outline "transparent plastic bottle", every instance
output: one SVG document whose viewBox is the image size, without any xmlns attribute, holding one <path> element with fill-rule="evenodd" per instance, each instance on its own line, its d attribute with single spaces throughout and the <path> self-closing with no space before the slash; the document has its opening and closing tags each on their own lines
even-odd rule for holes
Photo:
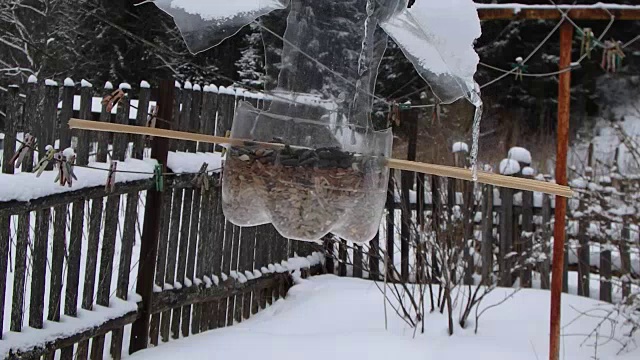
<svg viewBox="0 0 640 360">
<path fill-rule="evenodd" d="M 228 150 L 224 168 L 222 197 L 224 214 L 229 221 L 239 226 L 255 226 L 271 222 L 284 237 L 304 241 L 317 241 L 330 232 L 347 240 L 360 243 L 367 242 L 374 237 L 378 229 L 384 207 L 389 172 L 385 165 L 385 159 L 391 153 L 392 135 L 390 129 L 379 132 L 336 123 L 337 116 L 320 116 L 320 120 L 279 115 L 273 113 L 273 103 L 269 112 L 261 112 L 248 103 L 242 103 L 238 106 L 231 133 L 232 138 L 253 140 L 243 146 L 234 146 Z M 313 108 L 322 107 L 322 103 L 305 105 L 295 104 L 299 113 L 324 113 Z M 264 145 L 257 142 L 277 142 L 286 146 Z"/>
</svg>

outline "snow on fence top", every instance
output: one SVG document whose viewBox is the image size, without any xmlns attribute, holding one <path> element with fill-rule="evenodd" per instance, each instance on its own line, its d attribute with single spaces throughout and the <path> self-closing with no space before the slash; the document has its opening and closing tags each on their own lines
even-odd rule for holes
<svg viewBox="0 0 640 360">
<path fill-rule="evenodd" d="M 502 160 L 499 167 L 500 173 L 500 174 L 505 175 L 512 175 L 516 174 L 520 172 L 520 167 L 519 162 L 513 159 L 508 158 Z"/>
<path fill-rule="evenodd" d="M 61 186 L 59 183 L 54 181 L 58 173 L 57 170 L 43 172 L 41 176 L 37 178 L 34 173 L 0 174 L 0 202 L 15 201 L 28 201 L 47 196 L 66 192 L 75 191 L 79 189 L 100 186 L 104 186 L 107 175 L 108 163 L 93 162 L 88 165 L 93 168 L 74 167 L 74 172 L 78 178 L 74 182 L 72 187 Z M 129 182 L 139 180 L 149 179 L 153 177 L 153 172 L 157 161 L 150 159 L 140 160 L 132 159 L 128 159 L 117 163 L 119 171 L 116 176 L 116 183 Z"/>
<path fill-rule="evenodd" d="M 457 142 L 453 144 L 452 151 L 453 153 L 462 152 L 469 152 L 469 150 L 468 145 L 464 142 Z"/>
<path fill-rule="evenodd" d="M 532 158 L 531 154 L 527 149 L 520 147 L 513 147 L 509 150 L 508 154 L 508 158 L 516 161 L 521 163 L 530 164 L 532 163 Z"/>
</svg>

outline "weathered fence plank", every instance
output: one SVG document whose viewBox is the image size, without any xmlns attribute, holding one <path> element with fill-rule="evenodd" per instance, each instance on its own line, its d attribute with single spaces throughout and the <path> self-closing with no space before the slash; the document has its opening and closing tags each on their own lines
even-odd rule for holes
<svg viewBox="0 0 640 360">
<path fill-rule="evenodd" d="M 600 288 L 599 299 L 606 302 L 612 302 L 612 285 L 611 281 L 612 277 L 612 271 L 611 252 L 612 244 L 609 242 L 605 243 L 600 243 L 600 262 L 599 266 L 600 278 Z"/>
<path fill-rule="evenodd" d="M 493 273 L 493 244 L 494 240 L 493 233 L 493 222 L 494 218 L 493 213 L 493 200 L 494 188 L 490 185 L 483 185 L 482 220 L 481 226 L 482 240 L 481 250 L 482 264 L 482 282 L 484 285 L 488 285 L 492 283 Z"/>
<path fill-rule="evenodd" d="M 505 287 L 510 287 L 512 284 L 512 278 L 511 271 L 513 267 L 512 245 L 513 239 L 513 217 L 513 190 L 504 188 L 500 189 L 500 195 L 502 203 L 502 210 L 500 214 L 500 231 L 499 235 L 500 239 L 500 251 L 499 260 L 500 274 L 499 285 Z"/>
<path fill-rule="evenodd" d="M 551 247 L 550 240 L 552 235 L 551 214 L 551 197 L 543 193 L 542 206 L 542 230 L 541 234 L 542 240 L 542 251 L 547 255 L 540 265 L 541 289 L 550 289 L 550 251 Z"/>
<path fill-rule="evenodd" d="M 3 147 L 3 154 L 2 173 L 7 174 L 14 174 L 14 165 L 10 161 L 15 152 L 16 140 L 16 128 L 19 121 L 19 104 L 18 99 L 19 87 L 10 87 L 8 97 L 7 111 L 5 121 L 5 135 Z M 4 312 L 7 280 L 6 276 L 7 274 L 10 249 L 11 233 L 11 214 L 1 214 L 0 217 L 0 308 L 0 339 L 2 339 L 2 333 L 4 329 Z"/>
<path fill-rule="evenodd" d="M 533 243 L 533 208 L 534 192 L 524 191 L 522 194 L 521 231 L 521 237 L 523 253 L 521 254 L 523 259 L 522 268 L 520 275 L 521 283 L 521 287 L 527 288 L 531 288 L 532 284 L 532 267 L 528 260 L 532 257 Z"/>
<path fill-rule="evenodd" d="M 112 195 L 107 198 L 105 210 L 105 217 L 102 242 L 98 286 L 96 298 L 96 304 L 108 307 L 111 294 L 111 285 L 113 274 L 113 264 L 114 260 L 116 239 L 118 231 L 120 209 L 121 195 Z M 118 161 L 124 161 L 128 145 L 128 135 L 119 133 L 113 135 L 112 155 L 112 159 Z M 127 93 L 118 104 L 116 119 L 117 123 L 126 125 L 129 121 L 129 99 Z M 105 336 L 97 336 L 92 340 L 91 355 L 92 359 L 98 359 L 103 357 Z M 115 332 L 116 342 L 120 341 L 121 333 Z M 125 248 L 128 245 L 123 244 Z"/>
<path fill-rule="evenodd" d="M 61 305 L 63 285 L 62 281 L 64 260 L 67 244 L 67 230 L 68 204 L 54 207 L 54 223 L 53 248 L 51 262 L 51 270 L 48 320 L 53 321 L 59 321 Z M 62 92 L 62 106 L 60 114 L 59 141 L 59 148 L 61 151 L 71 146 L 71 135 L 68 127 L 68 123 L 73 111 L 74 90 L 73 83 L 65 80 L 65 85 Z"/>
</svg>

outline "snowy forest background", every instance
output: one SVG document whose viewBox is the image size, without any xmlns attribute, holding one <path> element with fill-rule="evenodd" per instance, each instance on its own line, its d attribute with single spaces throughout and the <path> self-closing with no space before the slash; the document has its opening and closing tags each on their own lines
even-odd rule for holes
<svg viewBox="0 0 640 360">
<path fill-rule="evenodd" d="M 162 78 L 172 77 L 193 82 L 229 85 L 229 78 L 254 88 L 269 89 L 275 80 L 277 67 L 264 69 L 266 55 L 277 65 L 279 43 L 271 37 L 268 48 L 263 46 L 261 28 L 248 27 L 216 48 L 194 56 L 188 52 L 171 18 L 150 4 L 136 6 L 140 1 L 118 0 L 5 0 L 0 3 L 0 101 L 8 85 L 25 82 L 30 75 L 61 80 L 68 76 L 77 81 L 84 79 L 99 85 L 108 80 L 137 84 L 143 79 L 155 84 Z M 486 107 L 482 128 L 480 160 L 494 164 L 502 158 L 510 147 L 516 145 L 528 147 L 534 154 L 534 160 L 541 171 L 548 171 L 555 149 L 553 145 L 556 120 L 557 77 L 525 78 L 522 82 L 510 76 L 482 90 Z M 600 135 L 602 121 L 621 120 L 620 111 L 612 111 L 612 106 L 638 102 L 635 90 L 640 83 L 640 41 L 627 50 L 623 68 L 617 74 L 606 74 L 600 67 L 601 51 L 584 61 L 581 68 L 573 72 L 572 133 L 573 140 L 589 141 L 594 136 Z M 483 36 L 477 41 L 476 47 L 482 62 L 510 71 L 516 57 L 528 55 L 555 26 L 556 21 L 492 21 L 482 23 Z M 420 147 L 419 160 L 446 163 L 451 162 L 450 147 L 453 142 L 469 140 L 473 109 L 463 100 L 455 105 L 443 107 L 440 121 L 433 121 L 432 110 L 426 110 L 421 123 L 418 144 L 431 144 Z M 425 85 L 393 41 L 389 39 L 389 45 L 379 72 L 376 94 L 384 98 L 395 99 L 414 92 Z M 528 63 L 528 71 L 532 73 L 546 73 L 558 70 L 558 35 L 552 37 Z M 627 42 L 640 33 L 640 22 L 616 22 L 605 37 Z M 275 31 L 284 32 L 285 17 L 281 11 L 263 18 L 264 25 Z M 483 84 L 502 74 L 480 66 L 477 75 L 478 83 Z M 593 29 L 596 36 L 603 31 L 608 22 L 580 23 Z M 403 152 L 403 125 L 397 130 L 396 151 Z M 418 92 L 409 97 L 414 103 L 429 102 L 428 95 Z M 338 16 L 348 10 L 348 6 L 334 5 L 326 9 Z M 574 60 L 580 56 L 580 38 L 576 34 L 574 46 Z M 520 0 L 525 4 L 549 4 L 542 0 Z M 568 3 L 589 4 L 598 1 L 580 0 Z M 633 4 L 635 0 L 617 0 L 616 3 Z M 513 2 L 484 0 L 479 2 Z"/>
</svg>

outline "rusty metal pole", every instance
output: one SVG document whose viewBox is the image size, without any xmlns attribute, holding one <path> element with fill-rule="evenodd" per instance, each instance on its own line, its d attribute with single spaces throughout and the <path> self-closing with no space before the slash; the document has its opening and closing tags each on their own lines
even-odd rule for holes
<svg viewBox="0 0 640 360">
<path fill-rule="evenodd" d="M 567 202 L 565 198 L 556 196 L 553 251 L 551 297 L 550 322 L 550 339 L 549 360 L 559 360 L 561 315 L 561 298 L 563 283 L 565 230 Z M 567 157 L 569 132 L 570 102 L 571 71 L 560 74 L 559 83 L 557 126 L 557 148 L 555 177 L 558 184 L 567 186 Z M 562 26 L 560 31 L 560 62 L 559 66 L 560 70 L 569 68 L 571 64 L 572 41 L 573 35 L 573 26 L 566 21 Z"/>
</svg>

